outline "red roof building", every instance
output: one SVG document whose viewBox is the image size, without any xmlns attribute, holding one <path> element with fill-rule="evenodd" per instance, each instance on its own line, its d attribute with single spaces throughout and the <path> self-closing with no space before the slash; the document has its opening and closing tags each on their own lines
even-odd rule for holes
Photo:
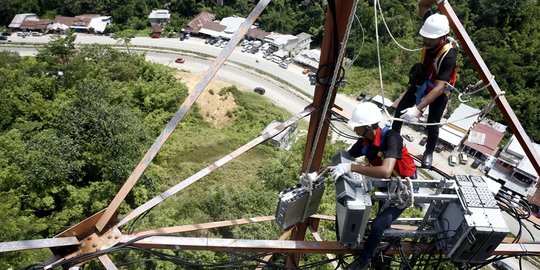
<svg viewBox="0 0 540 270">
<path fill-rule="evenodd" d="M 207 12 L 201 12 L 187 25 L 185 31 L 194 34 L 198 34 L 201 28 L 207 24 L 207 23 L 211 22 L 215 19 L 215 15 Z"/>
<path fill-rule="evenodd" d="M 20 25 L 20 29 L 30 31 L 39 31 L 44 32 L 47 30 L 47 26 L 54 22 L 51 20 L 40 20 L 36 21 L 28 20 L 26 21 L 25 21 Z"/>
<path fill-rule="evenodd" d="M 486 123 L 479 123 L 470 130 L 467 140 L 463 144 L 463 151 L 474 157 L 486 160 L 488 156 L 495 156 L 497 153 L 499 144 L 504 136 L 504 131 L 495 128 L 491 126 Z"/>
</svg>

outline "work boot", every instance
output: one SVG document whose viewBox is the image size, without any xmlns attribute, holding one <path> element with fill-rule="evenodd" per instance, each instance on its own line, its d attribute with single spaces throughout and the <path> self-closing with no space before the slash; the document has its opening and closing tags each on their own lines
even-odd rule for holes
<svg viewBox="0 0 540 270">
<path fill-rule="evenodd" d="M 421 164 L 423 168 L 431 168 L 433 160 L 433 152 L 431 152 L 425 151 L 422 158 L 422 164 Z"/>
<path fill-rule="evenodd" d="M 362 259 L 359 257 L 357 257 L 354 261 L 345 268 L 345 270 L 362 270 L 367 269 L 367 267 L 369 264 L 369 260 Z"/>
</svg>

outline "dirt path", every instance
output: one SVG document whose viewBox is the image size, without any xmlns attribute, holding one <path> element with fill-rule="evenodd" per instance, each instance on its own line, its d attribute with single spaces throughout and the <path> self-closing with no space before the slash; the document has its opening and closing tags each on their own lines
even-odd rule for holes
<svg viewBox="0 0 540 270">
<path fill-rule="evenodd" d="M 234 110 L 238 107 L 232 94 L 230 93 L 220 94 L 220 90 L 234 85 L 232 83 L 214 78 L 200 95 L 196 102 L 200 108 L 203 119 L 218 128 L 222 128 L 230 125 L 234 122 L 234 118 L 227 116 L 227 112 Z M 202 74 L 179 71 L 175 73 L 175 77 L 185 83 L 190 92 L 193 91 L 195 86 L 200 82 L 204 75 Z"/>
</svg>

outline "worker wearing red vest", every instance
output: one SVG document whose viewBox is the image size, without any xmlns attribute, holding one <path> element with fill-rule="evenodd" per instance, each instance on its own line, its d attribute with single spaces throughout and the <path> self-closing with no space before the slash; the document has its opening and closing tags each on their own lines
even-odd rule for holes
<svg viewBox="0 0 540 270">
<path fill-rule="evenodd" d="M 433 14 L 430 8 L 438 0 L 420 0 L 419 5 L 420 14 L 424 19 L 424 23 L 419 32 L 423 37 L 423 42 L 422 57 L 420 63 L 413 66 L 409 74 L 409 88 L 400 101 L 395 112 L 395 118 L 399 117 L 408 122 L 416 121 L 421 115 L 423 110 L 429 105 L 429 111 L 427 123 L 439 123 L 448 102 L 450 92 L 456 80 L 456 65 L 457 53 L 454 40 L 448 37 L 449 29 L 449 22 L 445 15 L 437 14 Z M 433 155 L 439 134 L 439 125 L 427 125 L 427 141 L 422 160 L 422 167 L 430 168 L 433 160 Z M 402 125 L 402 121 L 394 121 L 391 128 L 399 133 Z"/>
<path fill-rule="evenodd" d="M 332 172 L 334 179 L 352 171 L 357 173 L 375 178 L 383 178 L 387 179 L 393 176 L 416 178 L 416 168 L 413 160 L 403 142 L 403 140 L 398 133 L 388 128 L 381 129 L 378 124 L 382 119 L 381 109 L 372 103 L 366 102 L 358 105 L 354 110 L 348 125 L 352 127 L 355 133 L 361 137 L 351 148 L 348 152 L 351 156 L 356 158 L 363 156 L 367 158 L 369 165 L 365 165 L 354 163 L 342 163 L 332 167 Z M 370 233 L 364 246 L 364 250 L 354 262 L 349 265 L 348 269 L 357 269 L 367 266 L 373 256 L 378 244 L 381 242 L 384 230 L 388 229 L 393 221 L 404 211 L 404 208 L 400 208 L 394 205 L 390 205 L 383 209 L 379 209 L 379 213 L 372 223 Z"/>
</svg>

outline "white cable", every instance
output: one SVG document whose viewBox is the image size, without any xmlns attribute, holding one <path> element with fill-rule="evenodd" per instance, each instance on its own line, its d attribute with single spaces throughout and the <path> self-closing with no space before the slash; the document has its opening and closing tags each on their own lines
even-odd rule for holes
<svg viewBox="0 0 540 270">
<path fill-rule="evenodd" d="M 338 57 L 336 60 L 330 86 L 327 95 L 322 113 L 323 121 L 320 121 L 312 147 L 311 151 L 306 168 L 306 172 L 309 172 L 315 155 L 315 150 L 319 142 L 320 136 L 324 122 L 324 119 L 327 115 L 330 103 L 330 98 L 333 93 L 335 89 L 335 85 L 338 74 L 340 72 L 341 64 L 343 60 L 352 25 L 354 14 L 355 13 L 351 13 L 348 19 L 348 23 L 341 44 L 341 46 Z M 352 10 L 356 10 L 357 5 L 357 1 L 354 0 Z M 333 14 L 333 16 L 337 16 L 337 14 Z"/>
<path fill-rule="evenodd" d="M 377 5 L 378 5 L 381 16 L 382 21 L 386 28 L 388 33 L 396 45 L 402 49 L 406 51 L 412 52 L 417 51 L 419 51 L 423 48 L 411 49 L 407 48 L 398 43 L 397 41 L 392 34 L 385 20 L 383 13 L 383 11 L 380 5 L 380 1 L 377 1 Z"/>
<path fill-rule="evenodd" d="M 505 94 L 504 90 L 502 92 L 498 94 L 493 98 L 489 104 L 484 107 L 480 112 L 469 115 L 462 118 L 451 121 L 440 122 L 436 123 L 425 123 L 410 121 L 405 121 L 404 119 L 391 117 L 388 119 L 394 121 L 399 121 L 411 124 L 423 126 L 440 125 L 448 124 L 449 123 L 453 123 L 467 119 L 473 117 L 477 115 L 481 115 L 486 113 L 490 110 L 494 103 L 496 99 Z"/>
<path fill-rule="evenodd" d="M 406 123 L 412 124 L 414 125 L 425 126 L 442 125 L 450 123 L 453 123 L 467 119 L 481 114 L 481 112 L 479 112 L 464 117 L 462 118 L 451 121 L 447 121 L 434 123 L 426 123 L 411 121 L 407 121 L 403 119 L 399 118 L 390 117 L 389 120 L 396 121 L 400 121 Z"/>
<path fill-rule="evenodd" d="M 359 24 L 361 28 L 362 32 L 362 43 L 360 48 L 354 57 L 351 61 L 350 65 L 346 67 L 348 68 L 345 69 L 349 69 L 354 63 L 359 56 L 361 51 L 362 51 L 365 41 L 365 32 L 362 24 L 356 13 L 356 9 L 354 15 L 354 16 L 356 20 Z"/>
<path fill-rule="evenodd" d="M 461 91 L 460 91 L 456 88 L 454 86 L 450 85 L 452 89 L 458 92 L 458 99 L 461 101 L 459 102 L 465 103 L 473 99 L 470 98 L 466 100 L 462 99 L 463 96 L 470 96 L 479 92 L 485 89 L 490 86 L 493 81 L 494 81 L 495 77 L 493 74 L 491 78 L 488 82 L 489 83 L 480 88 L 470 92 L 465 91 L 467 90 Z"/>
<path fill-rule="evenodd" d="M 379 38 L 378 30 L 377 15 L 377 4 L 378 0 L 374 0 L 374 20 L 376 39 L 376 43 L 378 67 L 380 86 L 381 90 L 382 102 L 383 103 L 382 107 L 384 111 L 388 118 L 392 118 L 388 112 L 384 103 L 385 99 L 384 92 L 384 88 L 382 76 L 382 70 L 380 53 Z"/>
</svg>

